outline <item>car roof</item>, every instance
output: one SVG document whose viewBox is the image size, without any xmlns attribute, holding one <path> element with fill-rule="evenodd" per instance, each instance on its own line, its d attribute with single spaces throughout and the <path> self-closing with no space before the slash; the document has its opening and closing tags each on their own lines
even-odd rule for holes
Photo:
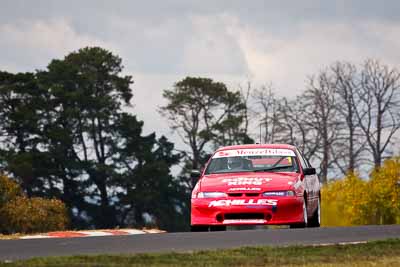
<svg viewBox="0 0 400 267">
<path fill-rule="evenodd" d="M 295 151 L 296 149 L 296 147 L 292 145 L 286 144 L 248 144 L 244 145 L 239 145 L 227 146 L 218 148 L 216 152 L 220 151 L 236 149 L 254 149 L 258 148 L 277 149 L 289 149 Z"/>
</svg>

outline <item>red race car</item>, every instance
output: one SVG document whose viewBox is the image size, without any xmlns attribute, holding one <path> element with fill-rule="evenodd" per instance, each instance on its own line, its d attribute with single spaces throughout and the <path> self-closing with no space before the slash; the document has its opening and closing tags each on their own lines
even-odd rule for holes
<svg viewBox="0 0 400 267">
<path fill-rule="evenodd" d="M 296 148 L 290 145 L 264 144 L 256 144 L 252 145 L 243 145 L 224 147 L 217 150 L 209 160 L 193 190 L 191 200 L 191 231 L 210 231 L 226 230 L 226 225 L 289 225 L 293 227 L 320 227 L 321 202 L 320 183 L 315 170 Z"/>
</svg>

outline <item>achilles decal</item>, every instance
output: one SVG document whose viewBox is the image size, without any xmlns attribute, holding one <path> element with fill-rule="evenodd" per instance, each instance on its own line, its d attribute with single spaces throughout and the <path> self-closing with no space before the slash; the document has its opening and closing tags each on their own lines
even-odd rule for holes
<svg viewBox="0 0 400 267">
<path fill-rule="evenodd" d="M 231 200 L 229 199 L 227 200 L 216 200 L 212 201 L 209 203 L 209 207 L 214 207 L 233 206 L 246 206 L 250 205 L 257 206 L 255 205 L 264 206 L 276 206 L 278 202 L 278 200 L 270 199 L 257 199 L 259 200 L 251 199 L 235 199 Z"/>
</svg>

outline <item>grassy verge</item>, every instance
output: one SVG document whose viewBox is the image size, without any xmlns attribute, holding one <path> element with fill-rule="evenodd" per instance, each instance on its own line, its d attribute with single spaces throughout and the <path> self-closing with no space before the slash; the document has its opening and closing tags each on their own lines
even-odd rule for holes
<svg viewBox="0 0 400 267">
<path fill-rule="evenodd" d="M 99 267 L 108 266 L 188 266 L 270 266 L 374 266 L 400 266 L 400 239 L 373 242 L 365 244 L 322 246 L 318 247 L 306 246 L 274 247 L 246 247 L 242 248 L 213 251 L 205 251 L 182 253 L 143 254 L 131 255 L 113 255 L 81 256 L 37 258 L 25 261 L 21 261 L 9 263 L 1 263 L 0 266 L 5 266 L 9 267 L 18 266 L 66 266 L 70 267 L 93 266 Z"/>
</svg>

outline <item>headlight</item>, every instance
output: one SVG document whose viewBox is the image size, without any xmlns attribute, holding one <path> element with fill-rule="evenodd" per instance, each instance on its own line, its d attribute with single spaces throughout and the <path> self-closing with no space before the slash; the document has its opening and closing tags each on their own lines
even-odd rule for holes
<svg viewBox="0 0 400 267">
<path fill-rule="evenodd" d="M 226 193 L 220 192 L 199 192 L 197 195 L 198 198 L 219 198 L 226 197 L 227 195 Z"/>
<path fill-rule="evenodd" d="M 287 190 L 289 191 L 272 191 L 263 193 L 263 196 L 283 196 L 281 197 L 286 196 L 295 196 L 295 192 L 291 190 Z"/>
</svg>

